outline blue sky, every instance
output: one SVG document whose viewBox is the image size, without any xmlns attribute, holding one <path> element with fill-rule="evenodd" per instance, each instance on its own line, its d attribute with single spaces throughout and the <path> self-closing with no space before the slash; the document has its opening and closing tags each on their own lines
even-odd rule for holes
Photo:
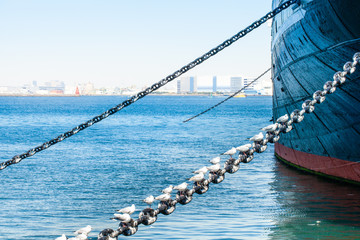
<svg viewBox="0 0 360 240">
<path fill-rule="evenodd" d="M 59 1 L 37 0 L 0 0 L 0 86 L 9 85 L 16 86 L 36 80 L 40 82 L 52 80 L 60 80 L 68 84 L 92 82 L 97 86 L 118 86 L 122 87 L 131 85 L 146 86 L 158 81 L 201 55 L 250 24 L 272 9 L 270 0 L 227 0 L 219 1 L 209 0 L 155 1 L 135 0 L 130 1 L 114 0 L 65 0 Z M 241 75 L 254 78 L 270 66 L 270 29 L 266 24 L 185 75 Z"/>
</svg>

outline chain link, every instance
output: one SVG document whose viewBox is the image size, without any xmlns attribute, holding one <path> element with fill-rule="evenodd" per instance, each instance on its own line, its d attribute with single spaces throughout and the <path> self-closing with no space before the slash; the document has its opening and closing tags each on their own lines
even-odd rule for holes
<svg viewBox="0 0 360 240">
<path fill-rule="evenodd" d="M 261 129 L 266 132 L 265 138 L 262 133 L 262 132 L 255 136 L 254 137 L 253 144 L 246 144 L 235 149 L 239 152 L 237 160 L 231 157 L 225 163 L 223 168 L 209 173 L 208 179 L 204 179 L 198 182 L 195 182 L 191 189 L 186 188 L 184 191 L 178 191 L 174 200 L 170 199 L 160 202 L 157 209 L 146 208 L 140 212 L 138 219 L 130 221 L 131 222 L 125 224 L 121 221 L 118 230 L 105 229 L 99 233 L 98 240 L 112 239 L 116 239 L 120 234 L 131 233 L 131 235 L 136 233 L 140 224 L 149 225 L 153 223 L 157 220 L 157 215 L 161 213 L 165 215 L 171 214 L 175 209 L 177 203 L 184 205 L 190 202 L 194 193 L 202 194 L 207 192 L 211 183 L 217 184 L 223 181 L 225 177 L 225 173 L 235 173 L 239 168 L 240 163 L 249 163 L 254 157 L 254 152 L 261 153 L 267 149 L 267 143 L 274 143 L 278 141 L 280 137 L 280 133 L 285 133 L 289 132 L 293 129 L 292 124 L 301 122 L 304 118 L 304 114 L 313 112 L 315 108 L 315 104 L 321 104 L 325 99 L 325 94 L 331 94 L 339 86 L 346 81 L 346 75 L 351 74 L 356 70 L 356 65 L 360 63 L 360 51 L 353 56 L 353 62 L 347 62 L 344 66 L 343 71 L 335 73 L 331 82 L 332 88 L 335 89 L 331 92 L 319 90 L 313 94 L 313 98 L 305 101 L 302 105 L 302 110 L 295 109 L 290 115 L 286 114 L 278 118 L 275 123 Z M 323 89 L 328 89 L 328 82 L 326 82 Z M 151 211 L 153 215 L 146 214 Z"/>
<path fill-rule="evenodd" d="M 219 52 L 261 25 L 282 11 L 299 0 L 289 0 L 263 17 L 235 35 L 218 46 L 212 49 L 200 57 L 191 62 L 175 72 L 144 90 L 131 97 L 115 107 L 110 109 L 103 113 L 97 116 L 85 123 L 81 124 L 72 130 L 53 139 L 48 142 L 48 146 L 45 148 L 41 147 L 36 151 L 33 152 L 32 150 L 20 155 L 21 160 L 19 161 L 16 156 L 9 160 L 0 164 L 0 171 L 11 165 L 20 162 L 22 160 L 55 144 L 62 141 L 71 136 L 102 120 L 126 107 L 163 86 L 169 82 L 180 76 Z"/>
</svg>

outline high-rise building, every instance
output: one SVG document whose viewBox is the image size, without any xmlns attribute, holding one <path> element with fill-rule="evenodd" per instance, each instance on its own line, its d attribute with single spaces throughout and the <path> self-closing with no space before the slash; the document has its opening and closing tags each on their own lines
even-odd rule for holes
<svg viewBox="0 0 360 240">
<path fill-rule="evenodd" d="M 195 92 L 195 81 L 194 77 L 190 77 L 189 82 L 190 80 L 190 93 L 191 93 Z"/>
<path fill-rule="evenodd" d="M 197 81 L 196 77 L 182 77 L 184 78 L 180 78 L 177 82 L 177 93 L 192 93 L 197 92 Z"/>
<path fill-rule="evenodd" d="M 242 88 L 243 86 L 243 84 L 242 77 L 231 77 L 230 80 L 230 92 L 234 93 L 235 92 L 236 92 Z"/>
<path fill-rule="evenodd" d="M 213 76 L 213 88 L 212 89 L 214 90 L 212 90 L 214 93 L 217 92 L 217 77 L 215 76 Z"/>
</svg>

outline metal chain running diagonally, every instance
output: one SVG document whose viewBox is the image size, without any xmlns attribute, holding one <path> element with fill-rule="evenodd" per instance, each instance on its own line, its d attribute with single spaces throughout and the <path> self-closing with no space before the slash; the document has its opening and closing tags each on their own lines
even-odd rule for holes
<svg viewBox="0 0 360 240">
<path fill-rule="evenodd" d="M 305 114 L 311 114 L 315 109 L 315 105 L 324 103 L 327 94 L 331 94 L 336 91 L 336 88 L 344 84 L 347 79 L 346 76 L 354 73 L 360 62 L 360 52 L 356 52 L 353 57 L 353 61 L 346 62 L 343 67 L 343 71 L 336 72 L 333 76 L 333 80 L 325 82 L 322 90 L 318 90 L 313 93 L 312 98 L 304 101 L 301 106 L 301 110 L 297 109 L 293 110 L 290 114 L 286 114 L 278 118 L 275 123 L 261 129 L 266 132 L 265 138 L 262 134 L 258 134 L 258 137 L 249 138 L 254 144 L 246 144 L 235 148 L 239 153 L 237 159 L 230 157 L 225 163 L 223 168 L 219 168 L 210 172 L 207 179 L 203 178 L 201 181 L 195 182 L 191 189 L 187 188 L 187 184 L 184 189 L 178 191 L 174 200 L 170 198 L 159 202 L 157 209 L 147 208 L 141 211 L 138 218 L 127 221 L 120 221 L 119 227 L 115 230 L 108 228 L 101 231 L 98 236 L 98 240 L 103 240 L 118 239 L 119 234 L 127 236 L 137 233 L 139 224 L 150 225 L 156 222 L 158 214 L 168 215 L 174 212 L 178 203 L 185 205 L 191 202 L 194 193 L 203 194 L 208 191 L 211 183 L 216 184 L 221 183 L 224 179 L 226 173 L 232 174 L 238 171 L 240 167 L 240 163 L 248 163 L 253 160 L 255 152 L 260 153 L 264 152 L 267 148 L 267 143 L 274 143 L 278 141 L 281 133 L 285 134 L 293 130 L 293 125 L 299 123 L 304 120 Z"/>
<path fill-rule="evenodd" d="M 234 97 L 242 91 L 253 84 L 255 82 L 263 76 L 272 69 L 270 68 L 269 68 L 248 84 L 237 91 L 228 97 L 218 103 L 207 109 L 198 114 L 183 121 L 183 123 L 185 123 L 192 120 L 193 119 L 217 107 L 223 103 Z"/>
<path fill-rule="evenodd" d="M 99 115 L 94 117 L 86 122 L 79 125 L 71 130 L 64 133 L 46 142 L 41 145 L 34 148 L 22 154 L 14 156 L 13 158 L 0 164 L 0 171 L 11 165 L 18 163 L 24 159 L 33 155 L 41 151 L 46 149 L 55 144 L 62 141 L 67 138 L 72 136 L 85 129 L 115 113 L 128 106 L 140 99 L 156 90 L 190 70 L 216 54 L 232 44 L 253 30 L 257 28 L 267 21 L 272 18 L 291 5 L 298 2 L 298 0 L 289 0 L 282 4 L 278 7 L 268 13 L 257 21 L 253 22 L 250 26 L 239 32 L 216 47 L 212 49 L 200 57 L 191 62 L 180 69 L 169 75 L 163 79 L 144 90 L 124 101 L 120 104 L 110 109 Z"/>
</svg>

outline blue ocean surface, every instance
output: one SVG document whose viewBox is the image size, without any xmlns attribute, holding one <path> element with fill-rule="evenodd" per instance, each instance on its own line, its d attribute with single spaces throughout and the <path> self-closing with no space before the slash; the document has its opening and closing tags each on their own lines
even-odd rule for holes
<svg viewBox="0 0 360 240">
<path fill-rule="evenodd" d="M 149 195 L 159 196 L 163 188 L 181 183 L 192 176 L 191 172 L 209 164 L 209 160 L 230 149 L 248 142 L 247 138 L 259 133 L 261 127 L 267 126 L 272 116 L 272 97 L 260 97 L 234 98 L 215 109 L 187 123 L 181 122 L 220 101 L 224 97 L 188 96 L 149 96 L 85 130 L 17 164 L 0 171 L 1 190 L 0 195 L 0 239 L 54 239 L 64 233 L 69 237 L 74 236 L 73 231 L 88 225 L 94 227 L 88 238 L 96 239 L 99 232 L 106 228 L 117 229 L 118 223 L 110 220 L 115 210 L 135 204 L 137 210 L 132 216 L 136 219 L 140 211 L 147 206 L 141 201 Z M 211 184 L 208 192 L 202 195 L 194 194 L 194 199 L 185 206 L 178 204 L 174 213 L 168 216 L 160 214 L 157 222 L 150 226 L 140 225 L 137 233 L 129 237 L 120 236 L 119 239 L 354 239 L 360 238 L 360 187 L 331 181 L 292 169 L 275 159 L 273 144 L 264 153 L 255 155 L 254 161 L 242 165 L 236 174 L 226 174 L 225 180 L 219 184 Z M 0 97 L 0 154 L 2 162 L 41 144 L 63 133 L 122 102 L 126 97 L 116 96 L 82 97 Z M 222 164 L 227 157 L 222 156 Z"/>
</svg>

